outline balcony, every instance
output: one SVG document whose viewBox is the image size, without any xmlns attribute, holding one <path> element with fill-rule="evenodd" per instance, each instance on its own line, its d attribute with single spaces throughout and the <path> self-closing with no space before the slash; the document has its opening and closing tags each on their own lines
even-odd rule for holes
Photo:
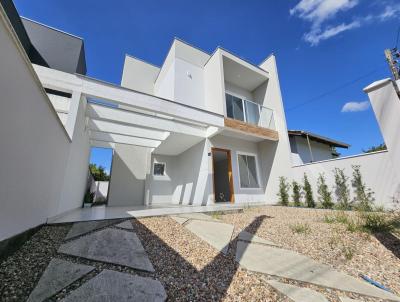
<svg viewBox="0 0 400 302">
<path fill-rule="evenodd" d="M 275 129 L 273 110 L 251 101 L 226 93 L 226 111 L 225 126 L 243 132 L 260 136 L 273 140 L 278 140 L 278 133 Z"/>
</svg>

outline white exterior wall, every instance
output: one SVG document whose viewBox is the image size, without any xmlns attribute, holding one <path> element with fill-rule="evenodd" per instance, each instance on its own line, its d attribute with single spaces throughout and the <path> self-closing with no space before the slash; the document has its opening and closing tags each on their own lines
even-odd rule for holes
<svg viewBox="0 0 400 302">
<path fill-rule="evenodd" d="M 253 94 L 249 91 L 239 87 L 229 82 L 225 81 L 225 91 L 233 95 L 239 96 L 246 99 L 247 100 L 255 102 L 255 100 Z"/>
<path fill-rule="evenodd" d="M 126 206 L 143 205 L 145 201 L 145 189 L 146 178 L 150 171 L 151 149 L 149 148 L 120 144 L 115 145 L 111 170 L 111 175 L 108 202 L 108 206 Z"/>
<path fill-rule="evenodd" d="M 267 107 L 273 110 L 273 121 L 275 128 L 279 135 L 279 142 L 274 142 L 266 141 L 260 144 L 260 148 L 265 155 L 265 166 L 269 175 L 265 195 L 268 203 L 272 203 L 277 202 L 277 194 L 279 186 L 279 176 L 286 175 L 291 175 L 291 154 L 286 121 L 281 92 L 275 56 L 272 55 L 259 66 L 268 72 L 269 72 L 269 81 L 258 88 L 253 93 L 263 106 Z M 264 97 L 263 101 L 259 98 Z"/>
<path fill-rule="evenodd" d="M 224 115 L 225 111 L 225 89 L 223 75 L 223 68 L 222 57 L 219 49 L 214 54 L 204 66 L 204 82 L 205 104 L 205 109 L 212 112 L 222 115 Z"/>
<path fill-rule="evenodd" d="M 0 150 L 1 167 L 0 172 L 0 241 L 46 222 L 51 212 L 55 210 L 63 184 L 65 168 L 68 156 L 69 138 L 52 105 L 41 85 L 28 59 L 5 17 L 5 14 L 0 5 L 0 117 L 0 138 L 2 142 Z"/>
<path fill-rule="evenodd" d="M 174 62 L 175 68 L 174 96 L 174 100 L 181 103 L 198 108 L 205 109 L 204 91 L 203 68 L 199 67 L 184 60 L 179 58 L 175 58 Z"/>
<path fill-rule="evenodd" d="M 80 99 L 72 140 L 69 146 L 69 152 L 65 172 L 63 189 L 62 189 L 57 208 L 58 209 L 49 216 L 54 216 L 69 210 L 80 207 L 82 204 L 87 184 L 87 181 L 90 153 L 89 134 L 85 124 L 86 118 L 85 119 L 86 100 L 82 98 Z"/>
<path fill-rule="evenodd" d="M 109 185 L 109 181 L 95 181 L 94 186 L 95 197 L 95 201 L 97 201 L 104 198 L 107 199 Z"/>
<path fill-rule="evenodd" d="M 332 171 L 336 168 L 345 169 L 345 174 L 350 178 L 348 182 L 351 189 L 351 196 L 354 197 L 354 193 L 351 187 L 352 169 L 351 165 L 360 165 L 360 169 L 363 179 L 367 186 L 375 192 L 375 205 L 383 205 L 386 207 L 390 207 L 394 195 L 395 196 L 398 183 L 395 170 L 390 160 L 389 152 L 385 151 L 380 152 L 364 154 L 354 156 L 346 157 L 298 166 L 292 168 L 293 172 L 293 178 L 301 183 L 305 172 L 308 176 L 313 189 L 315 199 L 317 200 L 317 179 L 320 173 L 324 173 L 328 185 L 331 190 L 334 186 L 334 175 Z"/>
</svg>

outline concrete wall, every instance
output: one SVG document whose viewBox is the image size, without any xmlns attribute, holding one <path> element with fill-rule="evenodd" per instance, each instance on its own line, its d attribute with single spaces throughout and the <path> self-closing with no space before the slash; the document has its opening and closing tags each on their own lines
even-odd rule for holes
<svg viewBox="0 0 400 302">
<path fill-rule="evenodd" d="M 150 171 L 151 149 L 143 147 L 134 146 L 130 145 L 116 144 L 113 157 L 108 202 L 108 206 L 124 206 L 143 205 L 145 200 L 145 186 L 146 178 Z"/>
<path fill-rule="evenodd" d="M 298 166 L 292 168 L 293 172 L 293 179 L 302 182 L 303 175 L 306 173 L 312 185 L 314 193 L 314 197 L 317 198 L 317 179 L 320 173 L 324 173 L 328 185 L 331 190 L 334 186 L 334 179 L 333 172 L 334 168 L 344 169 L 346 176 L 351 177 L 348 183 L 351 188 L 350 180 L 352 176 L 352 165 L 360 165 L 360 169 L 362 174 L 363 179 L 367 186 L 375 192 L 376 205 L 383 205 L 387 207 L 391 206 L 393 197 L 396 193 L 398 182 L 395 169 L 391 163 L 389 156 L 389 152 L 386 151 L 376 152 L 377 153 L 363 154 L 354 156 L 346 157 Z M 351 196 L 354 197 L 353 190 L 351 189 Z"/>
<path fill-rule="evenodd" d="M 1 162 L 0 177 L 0 241 L 7 238 L 46 222 L 47 217 L 57 209 L 57 202 L 60 198 L 68 156 L 69 138 L 52 105 L 41 85 L 21 45 L 10 28 L 1 6 L 0 7 L 0 120 L 0 138 L 1 142 L 0 155 Z"/>
<path fill-rule="evenodd" d="M 205 105 L 205 109 L 219 114 L 224 115 L 225 111 L 225 89 L 224 85 L 222 61 L 222 57 L 218 49 L 209 60 L 204 67 L 204 75 Z"/>
<path fill-rule="evenodd" d="M 69 210 L 80 207 L 86 190 L 90 151 L 89 136 L 87 128 L 86 130 L 85 117 L 86 100 L 82 98 L 80 101 L 73 134 L 72 141 L 69 146 L 69 151 L 66 168 L 65 169 L 64 184 L 61 193 L 57 209 L 58 210 L 49 216 L 54 216 Z M 63 171 L 59 171 L 61 174 Z"/>
<path fill-rule="evenodd" d="M 142 92 L 150 94 L 154 94 L 154 83 L 160 70 L 161 69 L 157 67 L 133 57 L 126 55 L 125 58 L 121 82 L 121 86 L 124 87 Z"/>
<path fill-rule="evenodd" d="M 95 181 L 94 186 L 95 184 L 95 201 L 100 201 L 103 199 L 107 199 L 108 194 L 109 182 L 110 181 Z"/>
</svg>

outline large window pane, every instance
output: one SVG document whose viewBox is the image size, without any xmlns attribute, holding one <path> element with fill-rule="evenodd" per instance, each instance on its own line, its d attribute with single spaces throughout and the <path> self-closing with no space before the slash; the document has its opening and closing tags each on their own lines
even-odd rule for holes
<svg viewBox="0 0 400 302">
<path fill-rule="evenodd" d="M 244 113 L 242 100 L 240 98 L 227 94 L 226 95 L 226 100 L 227 116 L 234 119 L 244 121 Z"/>
<path fill-rule="evenodd" d="M 246 122 L 254 125 L 258 125 L 259 123 L 260 116 L 259 107 L 258 105 L 251 102 L 245 101 L 246 113 Z"/>
<path fill-rule="evenodd" d="M 240 186 L 243 188 L 257 188 L 259 187 L 258 183 L 255 157 L 253 156 L 247 155 L 243 155 L 239 154 L 238 157 L 240 182 Z"/>
<path fill-rule="evenodd" d="M 248 188 L 249 186 L 248 174 L 247 169 L 247 165 L 246 156 L 244 155 L 238 155 L 239 168 L 240 180 L 240 186 L 243 188 Z"/>
<path fill-rule="evenodd" d="M 256 166 L 255 157 L 253 156 L 247 156 L 247 160 L 249 177 L 249 187 L 254 188 L 258 187 L 258 182 L 257 177 Z"/>
</svg>

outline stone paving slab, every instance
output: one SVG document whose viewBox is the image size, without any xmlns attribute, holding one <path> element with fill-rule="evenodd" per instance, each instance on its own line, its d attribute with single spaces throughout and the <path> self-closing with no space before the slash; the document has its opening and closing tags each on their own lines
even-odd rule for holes
<svg viewBox="0 0 400 302">
<path fill-rule="evenodd" d="M 109 226 L 118 222 L 119 221 L 113 220 L 99 220 L 101 221 L 96 221 L 78 222 L 74 223 L 68 233 L 64 240 L 68 240 L 72 238 L 83 235 L 95 230 L 103 228 Z"/>
<path fill-rule="evenodd" d="M 250 233 L 246 231 L 241 231 L 238 236 L 238 238 L 239 240 L 248 242 L 262 244 L 276 246 L 281 246 L 273 242 L 268 240 L 266 240 Z"/>
<path fill-rule="evenodd" d="M 231 239 L 234 228 L 232 225 L 213 221 L 191 220 L 184 226 L 189 230 L 200 238 L 205 241 L 218 250 L 225 254 L 227 254 L 229 248 L 229 244 Z"/>
<path fill-rule="evenodd" d="M 131 222 L 128 220 L 127 220 L 123 222 L 115 225 L 115 226 L 123 229 L 132 230 L 134 229 Z"/>
<path fill-rule="evenodd" d="M 321 264 L 305 256 L 292 251 L 265 245 L 254 244 L 238 241 L 236 253 L 236 261 L 241 265 L 247 269 L 253 271 L 282 277 L 315 284 L 321 286 L 351 292 L 357 293 L 369 296 L 396 301 L 400 301 L 400 298 L 390 293 L 377 288 L 365 282 L 337 271 L 326 265 Z"/>
<path fill-rule="evenodd" d="M 342 296 L 338 298 L 341 300 L 339 301 L 344 302 L 362 302 L 361 300 L 351 299 L 353 298 L 345 297 Z"/>
<path fill-rule="evenodd" d="M 274 280 L 265 281 L 275 289 L 295 302 L 329 302 L 325 296 L 320 293 L 313 290 L 307 288 L 303 288 L 299 287 L 289 284 L 282 283 Z"/>
<path fill-rule="evenodd" d="M 36 302 L 43 301 L 48 298 L 54 295 L 66 287 L 90 272 L 95 268 L 87 265 L 78 264 L 63 260 L 59 259 L 52 259 L 47 267 L 33 291 L 31 293 L 27 301 L 28 302 Z"/>
<path fill-rule="evenodd" d="M 135 233 L 112 228 L 107 228 L 91 234 L 66 243 L 60 246 L 58 252 L 88 259 L 126 266 L 136 269 L 153 272 L 155 271 L 139 239 Z"/>
<path fill-rule="evenodd" d="M 174 216 L 169 216 L 178 223 L 182 225 L 188 221 L 189 219 L 184 217 Z"/>
<path fill-rule="evenodd" d="M 104 270 L 94 278 L 90 280 L 74 291 L 62 301 L 65 302 L 118 302 L 132 301 L 151 302 L 165 301 L 167 297 L 166 293 L 162 285 L 159 281 L 150 278 L 146 278 L 125 273 L 117 272 L 109 270 Z"/>
<path fill-rule="evenodd" d="M 183 214 L 175 215 L 175 216 L 188 219 L 189 220 L 194 220 L 211 221 L 219 221 L 213 218 L 209 215 L 202 213 L 185 213 L 187 214 Z"/>
</svg>

